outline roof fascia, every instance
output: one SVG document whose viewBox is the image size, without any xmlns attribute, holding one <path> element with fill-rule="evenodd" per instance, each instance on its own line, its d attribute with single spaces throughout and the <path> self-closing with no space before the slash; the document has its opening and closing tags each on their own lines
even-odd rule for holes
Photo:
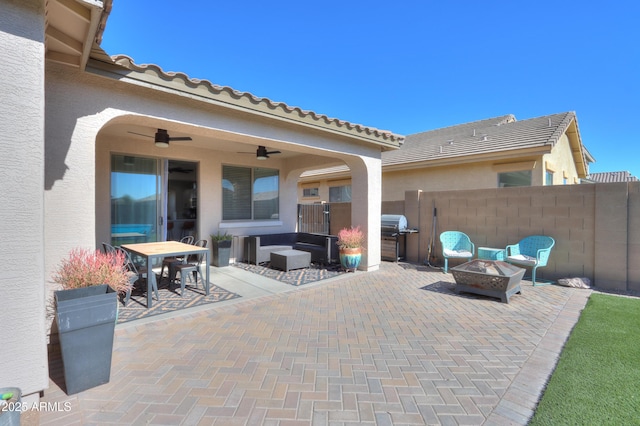
<svg viewBox="0 0 640 426">
<path fill-rule="evenodd" d="M 301 176 L 299 179 L 300 182 L 308 183 L 311 182 L 331 181 L 347 179 L 351 178 L 351 171 L 330 172 L 323 174 L 316 174 L 308 176 Z"/>
<path fill-rule="evenodd" d="M 511 159 L 521 159 L 525 161 L 527 157 L 535 157 L 550 153 L 552 148 L 549 144 L 544 146 L 506 151 L 478 154 L 427 160 L 417 162 L 387 165 L 383 164 L 382 168 L 383 172 L 390 171 L 395 171 L 444 166 L 465 164 L 481 162 L 496 161 Z"/>
<path fill-rule="evenodd" d="M 588 174 L 587 157 L 588 157 L 583 146 L 577 123 L 577 118 L 574 113 L 571 121 L 565 130 L 565 132 L 569 141 L 570 147 L 579 178 L 587 178 Z"/>
<path fill-rule="evenodd" d="M 85 70 L 88 61 L 90 57 L 92 46 L 97 34 L 100 33 L 101 27 L 105 22 L 111 7 L 111 1 L 87 0 L 78 0 L 74 1 L 68 0 L 59 0 L 59 3 L 83 19 L 87 19 L 84 10 L 88 10 L 90 15 L 88 18 L 88 27 L 82 45 L 82 50 L 79 63 L 80 70 Z"/>
<path fill-rule="evenodd" d="M 258 98 L 246 92 L 239 92 L 227 87 L 215 86 L 205 80 L 190 79 L 183 73 L 166 73 L 156 66 L 150 66 L 138 67 L 126 57 L 126 66 L 119 63 L 108 63 L 98 59 L 91 59 L 87 66 L 87 71 L 106 78 L 115 79 L 126 83 L 161 91 L 215 105 L 228 109 L 263 117 L 359 140 L 368 143 L 377 145 L 384 151 L 398 149 L 404 140 L 403 136 L 388 132 L 353 124 L 299 109 L 290 107 L 282 103 L 276 103 L 264 98 Z"/>
</svg>

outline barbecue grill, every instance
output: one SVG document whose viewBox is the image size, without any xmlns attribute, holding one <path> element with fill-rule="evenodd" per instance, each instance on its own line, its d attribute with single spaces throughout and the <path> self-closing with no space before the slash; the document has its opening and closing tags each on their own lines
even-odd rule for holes
<svg viewBox="0 0 640 426">
<path fill-rule="evenodd" d="M 406 256 L 406 234 L 419 232 L 417 230 L 408 228 L 406 216 L 402 215 L 383 214 L 381 217 L 381 256 L 382 260 L 388 260 L 396 262 Z M 403 244 L 400 244 L 401 240 Z"/>
</svg>

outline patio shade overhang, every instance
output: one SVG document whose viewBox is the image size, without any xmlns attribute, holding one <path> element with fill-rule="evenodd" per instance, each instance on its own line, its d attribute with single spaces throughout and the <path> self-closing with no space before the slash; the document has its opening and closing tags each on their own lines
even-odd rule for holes
<svg viewBox="0 0 640 426">
<path fill-rule="evenodd" d="M 356 124 L 330 117 L 297 107 L 292 107 L 280 102 L 275 102 L 269 99 L 255 96 L 250 93 L 237 91 L 229 87 L 216 85 L 208 81 L 191 78 L 184 73 L 165 72 L 159 66 L 152 64 L 135 64 L 131 58 L 125 55 L 117 55 L 110 57 L 102 50 L 94 47 L 90 61 L 87 66 L 87 71 L 105 77 L 136 85 L 158 90 L 219 106 L 227 109 L 265 118 L 334 134 L 378 146 L 381 151 L 385 151 L 398 149 L 404 141 L 404 136 L 388 131 Z"/>
</svg>

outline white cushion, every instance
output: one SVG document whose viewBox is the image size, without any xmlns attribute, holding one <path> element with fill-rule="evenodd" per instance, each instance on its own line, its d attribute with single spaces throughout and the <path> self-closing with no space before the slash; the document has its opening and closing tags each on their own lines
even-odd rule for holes
<svg viewBox="0 0 640 426">
<path fill-rule="evenodd" d="M 519 255 L 508 256 L 506 260 L 512 261 L 529 265 L 536 265 L 538 260 L 534 257 L 529 256 L 521 254 L 517 254 Z"/>
<path fill-rule="evenodd" d="M 474 255 L 470 252 L 465 250 L 456 250 L 444 249 L 443 252 L 446 257 L 457 257 L 464 258 L 471 257 Z"/>
</svg>

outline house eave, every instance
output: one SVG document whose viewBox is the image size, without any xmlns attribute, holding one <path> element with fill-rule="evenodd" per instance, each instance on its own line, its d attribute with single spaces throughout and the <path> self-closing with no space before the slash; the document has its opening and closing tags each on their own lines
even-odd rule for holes
<svg viewBox="0 0 640 426">
<path fill-rule="evenodd" d="M 397 171 L 455 165 L 493 161 L 499 161 L 517 158 L 536 157 L 551 153 L 552 145 L 542 145 L 544 146 L 530 148 L 488 153 L 441 158 L 434 158 L 422 161 L 407 163 L 385 165 L 383 161 L 382 172 Z"/>
<path fill-rule="evenodd" d="M 219 106 L 224 108 L 301 126 L 351 138 L 379 146 L 382 151 L 398 149 L 404 141 L 404 136 L 390 132 L 347 122 L 281 103 L 258 97 L 246 92 L 240 92 L 228 87 L 214 85 L 206 80 L 192 79 L 182 73 L 169 73 L 154 65 L 136 65 L 129 57 L 122 55 L 114 56 L 111 61 L 105 61 L 105 55 L 100 56 L 96 53 L 87 66 L 87 71 L 105 77 L 155 90 L 159 90 L 176 95 Z"/>
<path fill-rule="evenodd" d="M 573 120 L 567 127 L 566 132 L 576 167 L 579 178 L 586 179 L 588 176 L 588 164 L 589 158 L 592 158 L 584 148 L 577 123 L 577 119 L 574 114 Z"/>
<path fill-rule="evenodd" d="M 111 0 L 47 0 L 45 4 L 45 60 L 52 61 L 84 70 L 89 59 L 95 40 L 100 38 L 111 9 Z"/>
</svg>

